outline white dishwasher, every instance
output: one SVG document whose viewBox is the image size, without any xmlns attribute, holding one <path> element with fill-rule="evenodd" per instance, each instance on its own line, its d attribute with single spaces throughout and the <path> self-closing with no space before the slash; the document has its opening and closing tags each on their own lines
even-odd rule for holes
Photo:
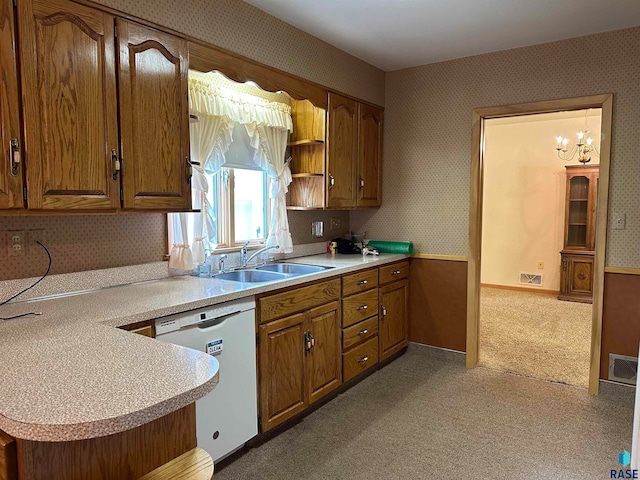
<svg viewBox="0 0 640 480">
<path fill-rule="evenodd" d="M 257 398 L 255 316 L 255 300 L 253 296 L 196 310 L 157 319 L 155 323 L 156 339 L 208 353 L 215 356 L 219 363 L 219 382 L 214 390 L 196 402 L 197 444 L 209 453 L 215 462 L 219 461 L 243 446 L 246 442 L 257 434 Z"/>
</svg>

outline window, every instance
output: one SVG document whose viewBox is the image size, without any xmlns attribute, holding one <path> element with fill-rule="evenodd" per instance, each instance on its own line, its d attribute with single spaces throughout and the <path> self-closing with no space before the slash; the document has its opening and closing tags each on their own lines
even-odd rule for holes
<svg viewBox="0 0 640 480">
<path fill-rule="evenodd" d="M 218 176 L 216 189 L 220 192 L 217 199 L 218 236 L 217 241 L 220 246 L 231 247 L 241 245 L 247 241 L 256 242 L 263 242 L 267 236 L 268 221 L 267 194 L 267 177 L 264 171 L 233 168 L 223 168 Z"/>
<path fill-rule="evenodd" d="M 236 168 L 222 168 L 218 174 L 206 174 L 208 185 L 207 199 L 212 207 L 212 216 L 215 226 L 215 232 L 210 242 L 207 234 L 205 221 L 204 240 L 204 247 L 206 251 L 210 252 L 217 248 L 229 248 L 242 245 L 247 241 L 254 243 L 261 243 L 265 241 L 268 234 L 269 216 L 269 206 L 267 192 L 267 174 L 260 170 L 251 170 Z M 194 213 L 187 213 L 188 239 L 194 239 L 195 225 L 201 215 Z M 173 224 L 175 220 L 173 214 L 168 214 L 169 247 L 174 244 Z"/>
</svg>

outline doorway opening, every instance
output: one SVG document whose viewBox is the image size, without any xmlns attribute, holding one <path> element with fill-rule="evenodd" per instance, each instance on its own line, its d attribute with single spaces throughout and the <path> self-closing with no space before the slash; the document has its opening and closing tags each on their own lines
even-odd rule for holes
<svg viewBox="0 0 640 480">
<path fill-rule="evenodd" d="M 473 112 L 470 212 L 470 246 L 468 270 L 467 335 L 467 367 L 475 367 L 478 363 L 479 357 L 481 272 L 482 258 L 481 253 L 483 225 L 483 179 L 485 172 L 486 122 L 490 119 L 544 113 L 571 111 L 595 108 L 602 108 L 599 180 L 594 225 L 594 242 L 597 247 L 592 261 L 593 283 L 593 305 L 591 319 L 591 326 L 589 362 L 589 393 L 598 394 L 600 353 L 602 328 L 602 307 L 608 195 L 612 109 L 612 94 L 594 96 L 478 109 Z"/>
<path fill-rule="evenodd" d="M 479 362 L 480 366 L 585 388 L 588 388 L 591 331 L 594 237 L 595 206 L 600 147 L 601 109 L 578 110 L 486 119 L 484 135 L 483 204 L 482 219 Z M 590 139 L 589 152 L 567 158 L 578 138 L 574 133 L 583 131 Z M 562 160 L 554 149 L 558 133 L 572 139 L 566 147 L 560 142 Z"/>
</svg>

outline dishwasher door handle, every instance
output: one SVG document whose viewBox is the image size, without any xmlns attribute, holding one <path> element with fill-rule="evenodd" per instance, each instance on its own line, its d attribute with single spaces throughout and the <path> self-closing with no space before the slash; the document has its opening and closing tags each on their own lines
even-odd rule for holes
<svg viewBox="0 0 640 480">
<path fill-rule="evenodd" d="M 199 329 L 204 329 L 212 327 L 218 325 L 222 323 L 229 318 L 233 316 L 237 315 L 241 313 L 241 311 L 237 311 L 217 317 L 207 320 L 205 320 L 199 323 L 195 324 Z"/>
</svg>

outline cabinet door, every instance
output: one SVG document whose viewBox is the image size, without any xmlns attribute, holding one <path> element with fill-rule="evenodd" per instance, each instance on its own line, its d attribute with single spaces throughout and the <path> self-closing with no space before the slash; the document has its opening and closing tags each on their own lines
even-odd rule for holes
<svg viewBox="0 0 640 480">
<path fill-rule="evenodd" d="M 337 387 L 341 384 L 341 343 L 340 338 L 341 332 L 339 308 L 339 302 L 332 303 L 313 309 L 309 312 L 309 329 L 315 341 L 314 346 L 306 353 L 307 372 L 309 396 L 309 405 Z"/>
<path fill-rule="evenodd" d="M 0 209 L 19 208 L 23 206 L 22 185 L 22 163 L 12 163 L 20 159 L 19 109 L 18 104 L 19 100 L 14 37 L 14 20 L 12 4 L 8 1 L 3 1 L 0 5 L 0 146 Z"/>
<path fill-rule="evenodd" d="M 383 360 L 407 345 L 408 317 L 408 280 L 402 280 L 379 288 L 380 314 L 379 340 L 380 344 L 380 359 Z"/>
<path fill-rule="evenodd" d="M 358 168 L 359 175 L 358 182 L 358 198 L 357 205 L 361 207 L 377 207 L 381 206 L 382 170 L 383 115 L 382 110 L 367 105 L 359 104 L 359 145 Z"/>
<path fill-rule="evenodd" d="M 305 314 L 298 314 L 260 326 L 259 363 L 261 431 L 266 431 L 293 416 L 304 410 L 308 404 L 305 379 L 304 338 Z"/>
<path fill-rule="evenodd" d="M 593 293 L 593 277 L 594 257 L 586 255 L 577 255 L 573 256 L 568 256 L 568 295 L 582 296 L 591 300 Z"/>
<path fill-rule="evenodd" d="M 119 45 L 119 89 L 122 150 L 123 207 L 129 209 L 191 210 L 191 199 L 188 160 L 189 156 L 188 105 L 188 64 L 187 41 L 128 21 L 117 19 Z"/>
<path fill-rule="evenodd" d="M 357 192 L 358 116 L 357 102 L 329 92 L 327 148 L 327 157 L 326 161 L 327 175 L 326 181 L 327 207 L 355 207 L 357 199 Z"/>
<path fill-rule="evenodd" d="M 19 0 L 18 5 L 19 38 L 25 141 L 23 152 L 25 156 L 29 207 L 37 209 L 110 209 L 119 207 L 119 181 L 114 179 L 112 173 L 112 149 L 118 149 L 114 32 L 114 17 L 88 7 L 64 0 Z"/>
</svg>

